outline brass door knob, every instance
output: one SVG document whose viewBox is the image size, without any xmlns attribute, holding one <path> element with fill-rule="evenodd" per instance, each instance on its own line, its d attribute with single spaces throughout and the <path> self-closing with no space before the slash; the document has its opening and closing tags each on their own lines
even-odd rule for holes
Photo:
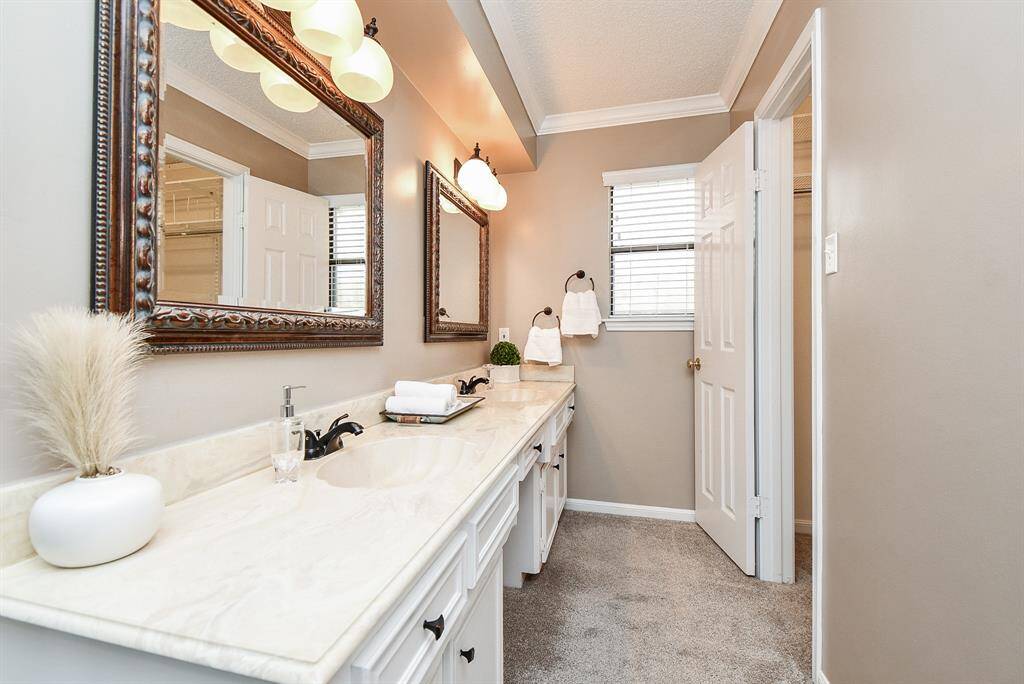
<svg viewBox="0 0 1024 684">
<path fill-rule="evenodd" d="M 688 368 L 696 371 L 700 371 L 702 364 L 700 356 L 693 359 L 688 359 L 687 364 Z"/>
</svg>

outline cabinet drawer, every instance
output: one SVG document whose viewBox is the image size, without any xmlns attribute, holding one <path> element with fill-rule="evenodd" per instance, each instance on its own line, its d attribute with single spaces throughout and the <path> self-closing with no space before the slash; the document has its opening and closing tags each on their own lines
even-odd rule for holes
<svg viewBox="0 0 1024 684">
<path fill-rule="evenodd" d="M 516 520 L 519 502 L 518 489 L 518 464 L 512 464 L 502 475 L 468 519 L 466 525 L 468 552 L 467 557 L 469 564 L 467 576 L 469 588 L 473 588 L 484 569 L 488 566 L 492 558 L 499 552 Z"/>
<path fill-rule="evenodd" d="M 519 467 L 519 480 L 523 480 L 526 476 L 533 464 L 539 460 L 543 461 L 546 450 L 545 448 L 548 436 L 546 431 L 543 427 L 529 439 L 526 446 L 520 452 L 517 459 Z"/>
<path fill-rule="evenodd" d="M 555 425 L 554 434 L 559 435 L 569 424 L 572 420 L 575 412 L 575 395 L 573 392 L 564 403 L 559 408 L 554 415 Z"/>
<path fill-rule="evenodd" d="M 413 586 L 406 598 L 387 619 L 371 640 L 353 661 L 352 678 L 356 684 L 391 684 L 422 681 L 448 641 L 450 631 L 463 612 L 467 599 L 464 568 L 466 537 L 465 532 L 459 532 L 451 543 Z M 437 635 L 427 628 L 427 622 L 435 626 Z"/>
<path fill-rule="evenodd" d="M 501 559 L 497 558 L 475 592 L 474 601 L 467 614 L 464 626 L 453 642 L 452 683 L 457 684 L 495 684 L 503 681 L 503 644 L 502 621 L 503 616 L 502 593 Z"/>
</svg>

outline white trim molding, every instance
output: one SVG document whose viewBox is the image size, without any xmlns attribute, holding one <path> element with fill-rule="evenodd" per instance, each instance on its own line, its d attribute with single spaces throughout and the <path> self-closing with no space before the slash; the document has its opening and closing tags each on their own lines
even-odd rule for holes
<svg viewBox="0 0 1024 684">
<path fill-rule="evenodd" d="M 676 180 L 684 178 L 691 178 L 695 176 L 698 164 L 694 163 L 684 164 L 666 165 L 654 167 L 602 172 L 603 185 L 607 187 L 619 184 L 623 184 L 643 182 L 652 182 L 666 180 Z"/>
<path fill-rule="evenodd" d="M 692 314 L 664 316 L 633 316 L 611 317 L 602 319 L 607 331 L 612 332 L 632 331 L 643 332 L 674 331 L 694 331 L 694 318 Z"/>
<path fill-rule="evenodd" d="M 316 143 L 310 143 L 281 125 L 258 113 L 172 62 L 166 61 L 162 67 L 161 86 L 168 85 L 261 135 L 308 160 L 342 156 L 351 156 L 365 153 L 365 142 L 359 138 Z"/>
<path fill-rule="evenodd" d="M 686 522 L 695 522 L 695 510 L 686 509 L 600 501 L 583 499 L 567 498 L 565 508 L 569 510 L 607 514 L 631 517 L 641 517 Z"/>
<path fill-rule="evenodd" d="M 542 135 L 729 112 L 740 90 L 781 5 L 783 0 L 755 0 L 732 58 L 717 92 L 679 98 L 563 113 L 546 113 L 532 82 L 524 51 L 517 37 L 505 0 L 479 0 L 534 129 L 538 135 Z"/>
<path fill-rule="evenodd" d="M 189 162 L 207 168 L 224 176 L 235 176 L 249 174 L 251 169 L 235 161 L 194 144 L 171 134 L 167 132 L 164 136 L 164 144 L 166 151 L 184 159 Z"/>
</svg>

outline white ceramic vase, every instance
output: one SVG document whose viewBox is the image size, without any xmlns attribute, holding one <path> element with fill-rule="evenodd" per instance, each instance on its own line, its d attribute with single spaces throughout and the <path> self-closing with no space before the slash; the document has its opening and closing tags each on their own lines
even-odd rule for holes
<svg viewBox="0 0 1024 684">
<path fill-rule="evenodd" d="M 29 518 L 30 539 L 38 555 L 51 564 L 62 567 L 84 567 L 108 562 L 131 554 L 149 542 L 158 529 L 164 508 L 161 483 L 153 477 L 120 471 L 116 474 L 91 478 L 78 477 L 43 494 L 33 505 Z"/>
<path fill-rule="evenodd" d="M 490 379 L 495 383 L 518 383 L 520 380 L 520 365 L 496 365 L 491 367 L 490 372 Z"/>
</svg>

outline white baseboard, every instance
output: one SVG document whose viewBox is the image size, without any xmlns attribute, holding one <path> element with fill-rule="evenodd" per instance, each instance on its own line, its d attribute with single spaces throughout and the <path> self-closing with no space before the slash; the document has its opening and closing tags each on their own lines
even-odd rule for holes
<svg viewBox="0 0 1024 684">
<path fill-rule="evenodd" d="M 794 519 L 794 528 L 795 534 L 812 535 L 813 531 L 813 522 L 810 520 Z"/>
<path fill-rule="evenodd" d="M 695 522 L 695 511 L 688 509 L 629 504 L 581 499 L 567 498 L 565 505 L 566 509 L 578 511 L 599 513 L 633 517 L 640 517 L 687 522 Z"/>
<path fill-rule="evenodd" d="M 828 679 L 822 670 L 818 670 L 815 677 L 815 684 L 830 684 Z"/>
</svg>

